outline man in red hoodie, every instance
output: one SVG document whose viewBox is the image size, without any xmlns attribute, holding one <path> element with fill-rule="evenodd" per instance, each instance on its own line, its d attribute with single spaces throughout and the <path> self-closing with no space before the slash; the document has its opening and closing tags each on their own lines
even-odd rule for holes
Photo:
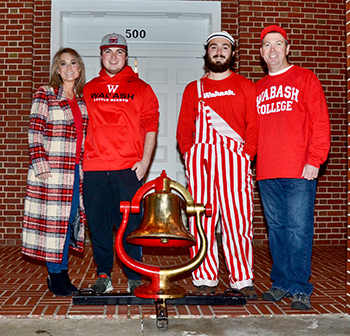
<svg viewBox="0 0 350 336">
<path fill-rule="evenodd" d="M 113 33 L 103 37 L 100 48 L 102 68 L 98 76 L 87 83 L 84 89 L 84 94 L 89 116 L 89 122 L 85 146 L 83 169 L 84 169 L 84 181 L 83 192 L 87 218 L 91 234 L 94 258 L 97 266 L 98 281 L 91 287 L 97 294 L 106 293 L 112 291 L 111 273 L 114 257 L 113 231 L 114 225 L 118 228 L 121 222 L 122 216 L 119 210 L 120 201 L 131 201 L 135 193 L 143 185 L 143 178 L 149 166 L 152 153 L 155 147 L 159 120 L 158 101 L 151 87 L 142 80 L 138 76 L 127 64 L 128 54 L 127 42 L 124 36 Z M 125 267 L 123 267 L 128 279 L 128 290 L 131 294 L 135 288 L 141 284 L 140 275 Z M 124 242 L 125 250 L 131 258 L 141 261 L 141 247 Z M 141 214 L 131 214 L 125 236 L 137 228 L 141 219 Z"/>
<path fill-rule="evenodd" d="M 320 81 L 312 71 L 289 63 L 287 58 L 290 48 L 286 32 L 281 26 L 272 25 L 265 28 L 261 33 L 261 43 L 260 52 L 269 70 L 268 75 L 257 82 L 258 139 L 257 160 L 257 179 L 259 183 L 261 197 L 269 231 L 269 244 L 273 260 L 271 273 L 272 285 L 268 291 L 262 294 L 262 299 L 275 302 L 293 295 L 291 308 L 306 310 L 311 308 L 310 296 L 313 290 L 312 284 L 308 281 L 311 273 L 311 258 L 314 222 L 314 207 L 316 192 L 316 182 L 321 164 L 326 160 L 330 146 L 330 126 L 327 105 Z"/>
</svg>

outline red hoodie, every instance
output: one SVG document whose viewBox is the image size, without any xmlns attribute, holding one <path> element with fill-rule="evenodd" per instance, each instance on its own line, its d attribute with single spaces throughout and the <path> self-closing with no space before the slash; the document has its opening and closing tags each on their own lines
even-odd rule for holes
<svg viewBox="0 0 350 336">
<path fill-rule="evenodd" d="M 84 86 L 84 96 L 88 110 L 89 122 L 86 139 L 83 165 L 84 171 L 120 170 L 129 168 L 142 159 L 146 132 L 158 132 L 159 110 L 158 100 L 151 87 L 138 77 L 131 67 L 127 66 L 120 72 L 111 78 L 103 68 L 98 75 Z"/>
</svg>

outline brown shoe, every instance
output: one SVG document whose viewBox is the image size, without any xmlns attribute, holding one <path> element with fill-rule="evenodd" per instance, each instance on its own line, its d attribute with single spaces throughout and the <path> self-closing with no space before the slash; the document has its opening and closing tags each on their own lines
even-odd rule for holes
<svg viewBox="0 0 350 336">
<path fill-rule="evenodd" d="M 215 287 L 205 286 L 207 285 L 201 285 L 196 288 L 196 293 L 199 294 L 214 294 L 215 292 Z"/>
<path fill-rule="evenodd" d="M 238 291 L 242 294 L 247 297 L 247 300 L 257 300 L 258 298 L 257 292 L 253 286 L 249 286 L 242 288 Z"/>
</svg>

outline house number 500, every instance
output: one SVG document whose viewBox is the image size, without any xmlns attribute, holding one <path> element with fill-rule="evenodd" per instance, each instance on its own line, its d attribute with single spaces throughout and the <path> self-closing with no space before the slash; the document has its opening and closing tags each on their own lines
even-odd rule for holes
<svg viewBox="0 0 350 336">
<path fill-rule="evenodd" d="M 139 37 L 143 39 L 144 38 L 146 37 L 146 32 L 145 30 L 141 30 L 133 29 L 135 30 L 130 29 L 126 29 L 126 38 L 135 38 L 135 39 Z"/>
</svg>

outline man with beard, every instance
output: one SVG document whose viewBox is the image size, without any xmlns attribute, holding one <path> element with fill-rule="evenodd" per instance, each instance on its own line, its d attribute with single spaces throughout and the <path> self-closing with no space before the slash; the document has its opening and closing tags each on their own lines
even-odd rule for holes
<svg viewBox="0 0 350 336">
<path fill-rule="evenodd" d="M 128 53 L 127 41 L 124 36 L 113 33 L 103 37 L 100 47 L 101 62 L 103 67 L 98 76 L 86 84 L 83 90 L 89 116 L 89 122 L 86 139 L 83 165 L 84 173 L 84 182 L 83 189 L 84 203 L 92 239 L 94 259 L 97 265 L 98 280 L 91 288 L 98 294 L 106 293 L 112 291 L 111 271 L 113 267 L 114 253 L 113 228 L 120 225 L 122 218 L 119 208 L 120 201 L 131 201 L 135 193 L 143 185 L 143 178 L 148 169 L 152 153 L 155 146 L 159 120 L 158 101 L 151 87 L 139 78 L 137 74 L 127 65 Z M 124 239 L 124 247 L 128 255 L 135 260 L 141 261 L 141 247 L 126 242 L 125 237 L 139 226 L 141 219 L 141 214 L 131 214 Z M 137 286 L 141 284 L 141 276 L 128 268 L 123 267 L 128 279 L 128 292 L 132 293 Z"/>
<path fill-rule="evenodd" d="M 256 153 L 257 142 L 256 101 L 256 89 L 251 81 L 233 72 L 235 45 L 233 36 L 223 31 L 210 34 L 206 41 L 205 47 L 206 53 L 204 57 L 207 76 L 187 85 L 184 91 L 177 129 L 177 139 L 184 158 L 188 187 L 196 203 L 211 203 L 213 207 L 213 217 L 203 217 L 203 224 L 208 240 L 208 250 L 206 258 L 199 268 L 192 273 L 193 281 L 198 293 L 214 293 L 218 282 L 218 251 L 215 233 L 219 217 L 221 221 L 222 243 L 231 288 L 238 290 L 250 300 L 258 298 L 254 288 L 252 236 L 253 202 L 253 190 L 250 163 Z M 191 217 L 190 230 L 197 237 L 195 224 Z M 195 255 L 199 246 L 191 248 L 191 256 Z"/>
</svg>

